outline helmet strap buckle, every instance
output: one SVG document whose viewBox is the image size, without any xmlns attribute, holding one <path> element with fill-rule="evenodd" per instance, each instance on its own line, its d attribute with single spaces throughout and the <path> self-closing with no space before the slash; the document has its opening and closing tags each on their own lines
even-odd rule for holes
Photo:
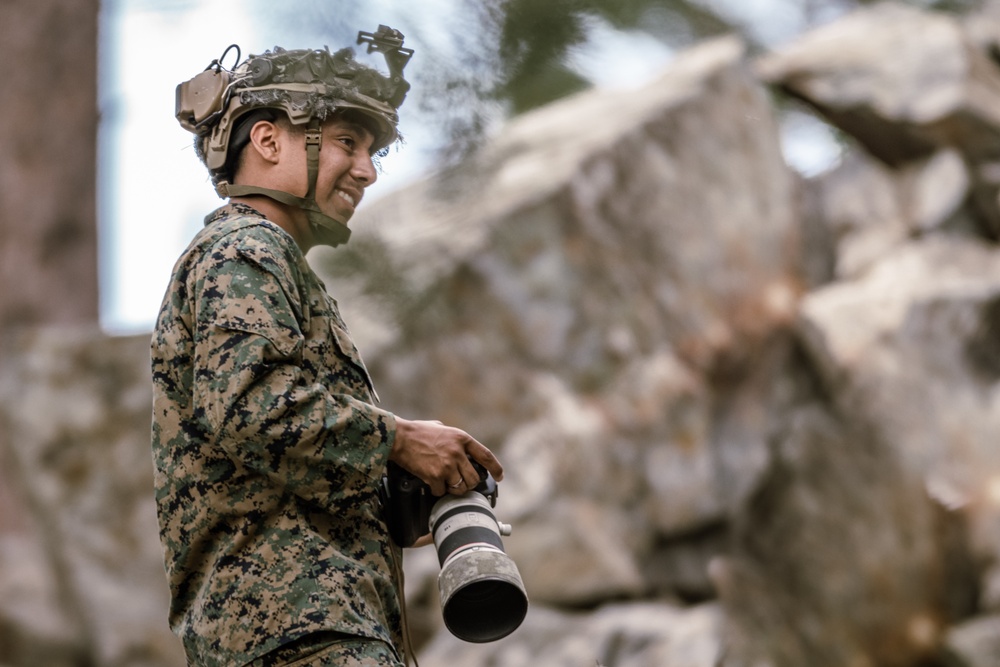
<svg viewBox="0 0 1000 667">
<path fill-rule="evenodd" d="M 314 199 L 319 168 L 319 153 L 321 149 L 322 132 L 319 119 L 314 117 L 310 121 L 305 131 L 305 141 L 307 164 L 308 189 L 304 199 L 310 200 Z"/>
</svg>

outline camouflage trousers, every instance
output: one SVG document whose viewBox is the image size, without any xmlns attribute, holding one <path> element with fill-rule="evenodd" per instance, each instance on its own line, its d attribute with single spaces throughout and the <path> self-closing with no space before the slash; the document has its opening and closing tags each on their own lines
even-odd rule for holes
<svg viewBox="0 0 1000 667">
<path fill-rule="evenodd" d="M 344 636 L 336 633 L 320 633 L 295 641 L 289 646 L 283 647 L 252 663 L 253 667 L 405 667 L 391 647 L 382 641 L 368 638 Z"/>
</svg>

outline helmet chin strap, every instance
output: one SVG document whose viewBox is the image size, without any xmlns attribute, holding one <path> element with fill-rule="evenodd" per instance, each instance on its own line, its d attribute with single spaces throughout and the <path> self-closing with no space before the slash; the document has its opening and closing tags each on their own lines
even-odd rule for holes
<svg viewBox="0 0 1000 667">
<path fill-rule="evenodd" d="M 319 168 L 319 154 L 321 147 L 322 134 L 319 120 L 313 117 L 305 130 L 308 188 L 306 195 L 301 197 L 282 191 L 252 185 L 234 185 L 222 180 L 215 189 L 221 198 L 253 195 L 263 195 L 284 204 L 302 209 L 312 227 L 318 243 L 334 247 L 345 243 L 349 240 L 351 233 L 346 221 L 331 217 L 322 212 L 314 199 Z"/>
</svg>

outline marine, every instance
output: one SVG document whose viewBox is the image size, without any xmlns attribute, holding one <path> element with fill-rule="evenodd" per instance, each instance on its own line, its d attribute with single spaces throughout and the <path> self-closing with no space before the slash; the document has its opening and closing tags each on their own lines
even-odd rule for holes
<svg viewBox="0 0 1000 667">
<path fill-rule="evenodd" d="M 194 134 L 196 148 L 225 204 L 210 215 L 174 267 L 150 343 L 154 396 L 152 442 L 156 501 L 171 601 L 169 623 L 184 645 L 189 664 L 210 667 L 250 665 L 404 665 L 410 658 L 402 593 L 402 550 L 390 540 L 381 492 L 390 460 L 426 482 L 435 495 L 462 494 L 480 481 L 473 460 L 502 480 L 502 467 L 491 451 L 466 432 L 433 420 L 409 420 L 380 407 L 373 383 L 336 303 L 305 259 L 310 248 L 348 242 L 348 222 L 378 174 L 372 159 L 398 140 L 398 109 L 410 87 L 401 74 L 411 55 L 398 31 L 381 25 L 375 33 L 360 32 L 358 43 L 386 56 L 388 76 L 358 63 L 352 50 L 273 50 L 224 68 L 227 52 L 201 73 L 178 86 L 176 115 L 182 127 Z"/>
</svg>

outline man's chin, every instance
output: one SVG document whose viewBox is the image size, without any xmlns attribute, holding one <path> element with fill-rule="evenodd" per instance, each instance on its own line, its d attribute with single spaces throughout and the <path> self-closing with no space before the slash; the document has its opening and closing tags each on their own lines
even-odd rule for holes
<svg viewBox="0 0 1000 667">
<path fill-rule="evenodd" d="M 348 226 L 348 222 L 354 214 L 354 209 L 346 207 L 336 207 L 331 210 L 327 209 L 323 209 L 324 214 L 339 222 L 345 226 Z"/>
</svg>

